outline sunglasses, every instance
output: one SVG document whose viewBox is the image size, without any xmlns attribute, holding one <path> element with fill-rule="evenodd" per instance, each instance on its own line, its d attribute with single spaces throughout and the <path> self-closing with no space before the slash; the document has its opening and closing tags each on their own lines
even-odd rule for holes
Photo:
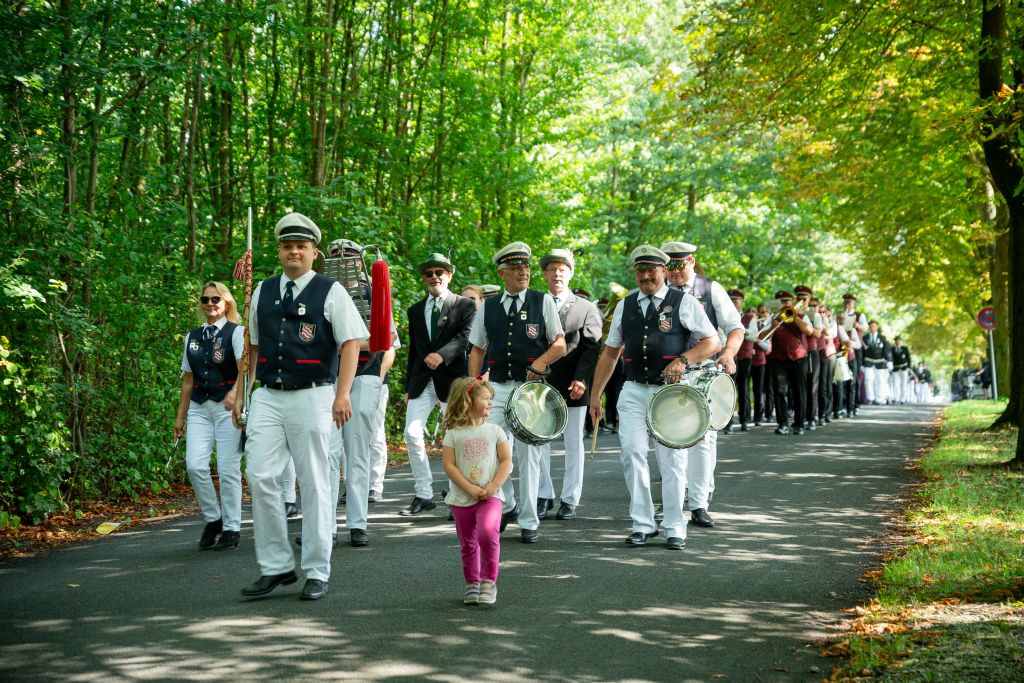
<svg viewBox="0 0 1024 683">
<path fill-rule="evenodd" d="M 439 269 L 425 270 L 422 273 L 423 277 L 440 277 L 444 275 L 447 271 L 443 269 L 437 268 Z"/>
<path fill-rule="evenodd" d="M 210 304 L 208 303 L 217 304 L 222 301 L 222 297 L 218 296 L 206 297 L 208 296 L 201 296 L 200 300 L 202 304 Z"/>
</svg>

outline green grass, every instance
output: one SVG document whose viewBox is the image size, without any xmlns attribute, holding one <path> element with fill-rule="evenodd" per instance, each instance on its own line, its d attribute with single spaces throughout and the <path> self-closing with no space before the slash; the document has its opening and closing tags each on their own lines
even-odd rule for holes
<svg viewBox="0 0 1024 683">
<path fill-rule="evenodd" d="M 856 612 L 862 616 L 853 623 L 853 635 L 838 649 L 851 655 L 846 665 L 832 673 L 834 681 L 869 675 L 898 680 L 1001 680 L 1009 672 L 1011 680 L 1024 680 L 1024 630 L 1024 471 L 1004 466 L 1013 457 L 1017 429 L 984 431 L 1004 409 L 1006 402 L 968 401 L 950 405 L 943 418 L 938 439 L 917 465 L 922 482 L 906 509 L 907 543 L 886 559 L 883 570 L 875 574 L 878 585 L 877 600 Z M 971 617 L 968 624 L 960 621 L 970 611 Z M 977 611 L 980 602 L 990 607 Z"/>
</svg>

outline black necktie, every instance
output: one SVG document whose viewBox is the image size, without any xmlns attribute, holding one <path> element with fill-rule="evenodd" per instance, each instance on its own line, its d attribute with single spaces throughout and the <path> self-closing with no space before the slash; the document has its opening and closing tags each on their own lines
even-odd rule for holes
<svg viewBox="0 0 1024 683">
<path fill-rule="evenodd" d="M 508 313 L 510 318 L 514 318 L 518 312 L 518 308 L 517 306 L 518 300 L 518 296 L 514 296 L 510 298 L 511 302 Z"/>
<path fill-rule="evenodd" d="M 286 284 L 286 291 L 282 300 L 283 308 L 288 309 L 291 305 L 293 301 L 293 290 L 295 286 L 295 282 L 289 280 Z"/>
<path fill-rule="evenodd" d="M 438 331 L 438 324 L 441 312 L 440 301 L 438 298 L 434 298 L 431 314 L 430 331 L 430 337 L 431 341 L 436 339 Z"/>
<path fill-rule="evenodd" d="M 653 320 L 655 316 L 656 307 L 654 297 L 650 296 L 648 299 L 648 305 L 647 310 L 645 316 L 645 320 Z"/>
<path fill-rule="evenodd" d="M 204 341 L 208 341 L 212 340 L 215 334 L 214 329 L 215 331 L 215 326 L 211 326 L 205 327 L 203 337 Z"/>
</svg>

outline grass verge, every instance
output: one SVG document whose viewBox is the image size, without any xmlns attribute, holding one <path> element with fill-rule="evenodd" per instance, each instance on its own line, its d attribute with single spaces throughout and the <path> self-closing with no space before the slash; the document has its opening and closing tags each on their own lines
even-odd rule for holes
<svg viewBox="0 0 1024 683">
<path fill-rule="evenodd" d="M 966 401 L 950 405 L 942 419 L 938 439 L 916 464 L 922 483 L 907 506 L 904 522 L 905 542 L 885 559 L 884 568 L 867 575 L 877 583 L 877 596 L 870 604 L 850 610 L 855 616 L 849 635 L 824 653 L 848 659 L 831 673 L 831 681 L 872 680 L 907 681 L 1024 681 L 1024 471 L 1006 466 L 1013 456 L 1017 429 L 984 431 L 1004 409 L 1006 402 Z"/>
</svg>

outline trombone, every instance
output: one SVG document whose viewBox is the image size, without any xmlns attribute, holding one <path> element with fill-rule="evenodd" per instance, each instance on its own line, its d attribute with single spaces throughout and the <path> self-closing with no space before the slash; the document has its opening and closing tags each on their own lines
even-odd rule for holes
<svg viewBox="0 0 1024 683">
<path fill-rule="evenodd" d="M 758 333 L 758 341 L 766 341 L 770 339 L 781 325 L 794 322 L 798 315 L 802 314 L 806 304 L 802 299 L 793 306 L 782 307 L 772 320 L 770 327 Z"/>
</svg>

